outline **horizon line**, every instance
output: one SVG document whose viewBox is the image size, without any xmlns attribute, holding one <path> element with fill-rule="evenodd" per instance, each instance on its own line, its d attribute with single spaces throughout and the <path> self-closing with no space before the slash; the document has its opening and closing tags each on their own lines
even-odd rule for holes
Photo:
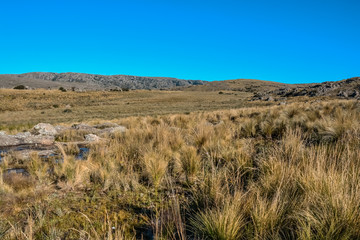
<svg viewBox="0 0 360 240">
<path fill-rule="evenodd" d="M 113 76 L 133 76 L 137 77 L 156 78 L 169 78 L 188 81 L 194 81 L 215 82 L 227 81 L 242 80 L 248 80 L 261 81 L 279 83 L 291 85 L 306 84 L 320 83 L 331 82 L 335 82 L 349 79 L 353 78 L 360 77 L 360 76 L 355 76 L 351 77 L 343 78 L 339 80 L 330 81 L 314 82 L 305 82 L 293 83 L 289 83 L 278 81 L 265 80 L 261 79 L 251 78 L 235 78 L 231 79 L 213 80 L 190 79 L 188 79 L 175 77 L 161 76 L 145 76 L 129 74 L 105 74 L 93 73 L 75 72 L 71 71 L 67 72 L 63 72 L 43 71 L 30 71 L 32 72 L 14 73 L 0 73 L 0 75 L 19 75 L 31 73 L 45 73 L 64 74 L 68 73 L 83 74 L 92 75 Z"/>
</svg>

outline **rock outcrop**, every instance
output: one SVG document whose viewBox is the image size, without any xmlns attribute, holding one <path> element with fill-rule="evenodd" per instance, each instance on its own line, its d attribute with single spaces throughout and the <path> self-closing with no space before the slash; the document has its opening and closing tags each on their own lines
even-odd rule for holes
<svg viewBox="0 0 360 240">
<path fill-rule="evenodd" d="M 46 123 L 39 123 L 32 128 L 30 132 L 23 132 L 13 135 L 7 134 L 3 131 L 0 131 L 0 161 L 7 153 L 11 152 L 17 159 L 26 159 L 30 158 L 31 154 L 36 154 L 42 158 L 48 158 L 51 156 L 59 155 L 57 147 L 55 143 L 55 138 L 63 134 L 68 130 L 79 131 L 84 137 L 83 141 L 77 142 L 71 142 L 72 144 L 85 145 L 85 146 L 92 142 L 96 142 L 102 140 L 102 137 L 109 136 L 120 133 L 124 133 L 127 129 L 123 126 L 111 122 L 107 123 L 104 123 L 93 126 L 82 123 L 73 125 L 72 127 L 56 126 Z M 83 156 L 84 148 L 81 146 L 80 151 Z M 76 158 L 83 158 L 80 155 Z M 64 145 L 68 143 L 60 143 Z"/>
<path fill-rule="evenodd" d="M 259 92 L 253 95 L 252 100 L 262 100 L 269 101 L 268 99 L 272 97 L 280 98 L 295 97 L 302 96 L 315 97 L 324 96 L 341 98 L 345 98 L 360 99 L 360 77 L 355 77 L 349 79 L 333 82 L 325 82 L 317 84 L 307 84 L 297 85 L 293 87 L 284 88 L 280 88 L 272 91 L 264 92 Z"/>
<path fill-rule="evenodd" d="M 98 135 L 92 134 L 87 134 L 89 135 L 85 135 L 85 141 L 90 142 L 96 142 L 100 140 L 100 137 L 96 136 Z"/>
<path fill-rule="evenodd" d="M 19 133 L 15 135 L 11 135 L 1 134 L 0 137 L 0 147 L 5 147 L 30 144 L 51 145 L 54 144 L 55 137 L 54 136 L 42 135 L 34 135 L 29 132 L 22 132 L 24 133 Z"/>
<path fill-rule="evenodd" d="M 54 136 L 58 133 L 55 127 L 50 124 L 46 123 L 40 123 L 36 125 L 35 125 L 32 130 L 32 133 L 36 135 L 43 135 L 50 136 Z"/>
</svg>

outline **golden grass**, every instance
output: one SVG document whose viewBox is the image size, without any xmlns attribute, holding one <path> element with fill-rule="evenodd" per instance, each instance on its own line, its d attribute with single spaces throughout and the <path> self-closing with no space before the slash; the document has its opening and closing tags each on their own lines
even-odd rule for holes
<svg viewBox="0 0 360 240">
<path fill-rule="evenodd" d="M 0 165 L 3 171 L 15 164 L 28 169 L 30 176 L 9 181 L 4 171 L 0 181 L 0 238 L 8 239 L 211 239 L 360 239 L 360 119 L 360 106 L 357 101 L 333 101 L 306 103 L 293 103 L 285 105 L 156 116 L 133 117 L 118 119 L 129 128 L 126 133 L 106 136 L 108 140 L 92 144 L 87 160 L 78 162 L 74 159 L 77 149 L 73 146 L 58 146 L 64 158 L 64 162 L 44 161 L 34 156 L 32 160 L 23 162 L 8 158 Z"/>
</svg>

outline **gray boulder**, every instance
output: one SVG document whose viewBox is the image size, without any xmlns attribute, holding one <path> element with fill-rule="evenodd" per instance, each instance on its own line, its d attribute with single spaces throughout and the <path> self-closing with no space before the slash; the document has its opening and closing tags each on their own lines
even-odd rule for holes
<svg viewBox="0 0 360 240">
<path fill-rule="evenodd" d="M 55 127 L 50 124 L 46 123 L 40 123 L 36 125 L 35 125 L 32 130 L 32 133 L 36 135 L 40 135 L 55 136 L 57 133 L 57 129 L 56 131 Z"/>
<path fill-rule="evenodd" d="M 50 145 L 54 144 L 55 140 L 55 136 L 33 135 L 23 139 L 21 142 L 21 144 L 35 144 L 46 145 Z"/>
<path fill-rule="evenodd" d="M 90 142 L 96 142 L 100 140 L 100 137 L 96 136 L 98 135 L 92 134 L 87 134 L 89 135 L 85 135 L 85 141 Z"/>
<path fill-rule="evenodd" d="M 27 150 L 17 151 L 13 153 L 16 157 L 18 159 L 26 160 L 31 158 L 32 154 L 36 154 L 38 156 L 42 158 L 46 158 L 46 159 L 56 155 L 56 152 L 53 150 L 39 150 L 25 149 Z"/>
<path fill-rule="evenodd" d="M 0 147 L 14 146 L 17 145 L 21 144 L 21 141 L 14 136 L 12 135 L 0 135 Z"/>
<path fill-rule="evenodd" d="M 42 135 L 33 135 L 29 132 L 25 132 L 23 133 L 19 133 L 15 135 L 0 135 L 0 147 L 4 147 L 20 145 L 25 144 L 36 144 L 47 145 L 51 145 L 55 142 L 55 138 L 54 136 Z"/>
</svg>

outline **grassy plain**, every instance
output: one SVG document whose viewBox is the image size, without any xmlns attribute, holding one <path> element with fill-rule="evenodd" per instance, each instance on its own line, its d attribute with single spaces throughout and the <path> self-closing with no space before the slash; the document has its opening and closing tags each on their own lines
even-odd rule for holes
<svg viewBox="0 0 360 240">
<path fill-rule="evenodd" d="M 95 119 L 108 120 L 131 116 L 136 116 L 159 115 L 173 113 L 187 113 L 197 111 L 204 111 L 237 108 L 254 105 L 246 100 L 252 94 L 242 92 L 230 91 L 226 91 L 222 95 L 218 91 L 212 92 L 154 91 L 141 90 L 125 92 L 94 91 L 80 92 L 62 92 L 58 90 L 18 90 L 0 89 L 0 97 L 1 101 L 0 110 L 0 128 L 3 129 L 15 128 L 22 125 L 26 127 L 42 122 L 57 123 L 69 123 L 93 120 Z"/>
<path fill-rule="evenodd" d="M 39 102 L 21 96 L 22 101 L 31 105 L 19 105 L 17 111 L 7 110 L 6 114 L 30 111 L 37 103 L 38 111 L 62 111 L 65 104 L 75 104 L 71 109 L 79 115 L 81 108 L 92 109 L 90 116 L 98 118 L 104 117 L 126 126 L 129 130 L 124 134 L 109 135 L 103 141 L 91 144 L 89 155 L 85 161 L 75 161 L 76 146 L 59 147 L 64 157 L 64 163 L 40 159 L 34 155 L 30 161 L 21 161 L 13 157 L 6 157 L 0 166 L 2 170 L 13 166 L 26 168 L 31 176 L 12 175 L 0 177 L 0 238 L 7 239 L 224 239 L 360 239 L 360 106 L 357 101 L 335 100 L 292 103 L 286 105 L 260 106 L 227 110 L 201 111 L 199 104 L 206 106 L 203 99 L 215 100 L 214 108 L 231 108 L 234 101 L 243 96 L 212 93 L 202 96 L 173 92 L 163 92 L 95 93 L 73 93 L 66 95 L 52 91 L 47 101 L 42 98 L 49 93 L 38 91 Z M 120 109 L 116 103 L 121 103 L 125 107 L 127 102 L 138 109 L 128 109 L 130 115 L 140 115 L 155 114 L 151 116 L 135 116 L 120 118 L 120 112 L 99 114 L 102 108 Z M 184 114 L 165 114 L 175 111 L 196 111 Z M 27 121 L 38 120 L 34 117 L 18 115 Z M 73 121 L 67 115 L 54 121 Z M 89 99 L 99 100 L 88 107 Z M 140 106 L 152 99 L 146 106 L 152 110 Z M 57 109 L 50 106 L 61 103 Z M 164 115 L 159 115 L 158 109 L 162 109 Z"/>
</svg>

